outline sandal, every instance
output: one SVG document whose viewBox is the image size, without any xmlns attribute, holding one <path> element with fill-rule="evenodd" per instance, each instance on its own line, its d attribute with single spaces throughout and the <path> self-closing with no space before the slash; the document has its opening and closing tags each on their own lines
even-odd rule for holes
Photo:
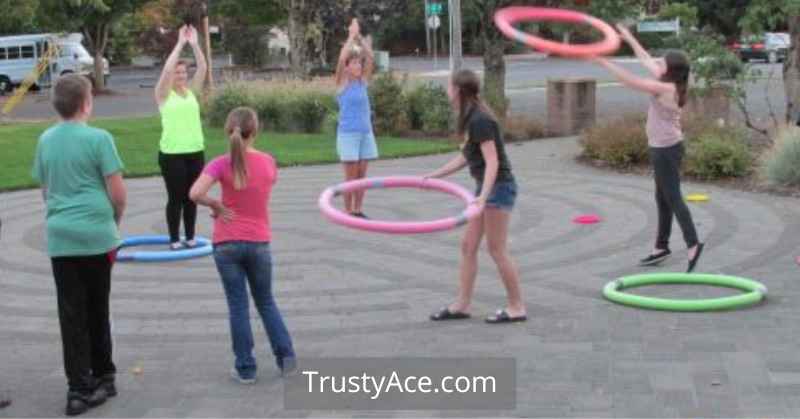
<svg viewBox="0 0 800 419">
<path fill-rule="evenodd" d="M 492 324 L 508 323 L 523 322 L 527 320 L 527 316 L 525 315 L 514 317 L 510 316 L 505 309 L 499 309 L 494 316 L 490 316 L 486 318 L 485 322 Z"/>
<path fill-rule="evenodd" d="M 444 307 L 437 312 L 432 313 L 430 316 L 430 320 L 434 321 L 453 320 L 467 319 L 471 317 L 470 313 L 458 312 L 453 312 L 449 310 L 449 307 Z"/>
</svg>

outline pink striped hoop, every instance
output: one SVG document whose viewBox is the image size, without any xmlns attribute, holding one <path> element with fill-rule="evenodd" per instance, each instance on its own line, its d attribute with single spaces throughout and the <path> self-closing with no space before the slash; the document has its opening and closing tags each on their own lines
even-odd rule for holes
<svg viewBox="0 0 800 419">
<path fill-rule="evenodd" d="M 356 229 L 374 232 L 394 234 L 410 234 L 429 233 L 450 230 L 465 224 L 481 213 L 482 208 L 471 204 L 475 200 L 475 196 L 462 187 L 454 183 L 438 179 L 427 179 L 419 177 L 403 176 L 392 176 L 394 177 L 370 178 L 347 182 L 327 188 L 320 196 L 318 203 L 321 211 L 326 218 L 337 224 Z M 345 213 L 334 207 L 332 203 L 333 198 L 343 194 L 362 190 L 380 188 L 413 188 L 437 190 L 458 197 L 466 204 L 466 208 L 458 215 L 431 221 L 411 222 L 398 222 L 362 219 Z"/>
<path fill-rule="evenodd" d="M 507 7 L 496 12 L 494 18 L 497 28 L 507 37 L 541 51 L 569 57 L 581 57 L 607 55 L 616 51 L 621 46 L 621 40 L 615 29 L 602 20 L 586 14 L 570 10 L 550 8 L 526 7 Z M 529 34 L 514 28 L 513 24 L 522 21 L 553 21 L 571 23 L 588 24 L 604 34 L 604 38 L 601 42 L 583 45 L 573 45 L 546 40 Z"/>
</svg>

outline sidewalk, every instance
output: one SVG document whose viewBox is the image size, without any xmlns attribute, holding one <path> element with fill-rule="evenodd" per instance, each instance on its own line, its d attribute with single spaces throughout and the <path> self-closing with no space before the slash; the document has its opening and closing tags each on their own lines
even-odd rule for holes
<svg viewBox="0 0 800 419">
<path fill-rule="evenodd" d="M 326 222 L 314 203 L 323 188 L 342 179 L 339 165 L 283 169 L 273 199 L 275 293 L 301 357 L 514 357 L 517 361 L 517 407 L 512 411 L 400 412 L 284 411 L 283 391 L 258 320 L 253 318 L 260 380 L 254 387 L 239 386 L 228 378 L 231 359 L 225 299 L 211 258 L 171 264 L 120 264 L 115 268 L 112 296 L 119 394 L 87 417 L 245 417 L 366 416 L 727 417 L 800 417 L 800 359 L 796 353 L 800 336 L 800 284 L 794 258 L 800 250 L 800 206 L 796 200 L 688 183 L 683 192 L 709 194 L 710 203 L 690 204 L 702 239 L 709 243 L 698 271 L 744 276 L 763 282 L 770 290 L 769 300 L 761 306 L 728 312 L 687 314 L 645 311 L 615 305 L 601 298 L 602 285 L 620 276 L 647 271 L 634 265 L 651 248 L 656 226 L 652 179 L 584 168 L 573 160 L 578 150 L 574 139 L 553 139 L 507 147 L 521 190 L 510 228 L 510 248 L 520 268 L 529 322 L 498 328 L 484 324 L 482 318 L 504 303 L 504 292 L 488 254 L 482 251 L 472 320 L 443 324 L 427 321 L 428 314 L 454 298 L 462 230 L 425 236 L 388 236 L 353 231 Z M 0 286 L 5 298 L 0 303 L 0 377 L 13 404 L 0 412 L 3 417 L 61 417 L 65 391 L 54 289 L 43 241 L 43 208 L 38 190 L 3 194 L 0 204 L 3 227 Z M 461 206 L 447 196 L 424 193 L 425 205 L 418 204 L 423 192 L 395 190 L 367 193 L 365 210 L 372 218 L 427 219 L 453 213 Z M 122 227 L 124 235 L 163 233 L 164 190 L 161 178 L 129 180 L 130 206 Z M 443 163 L 451 156 L 428 157 L 375 162 L 369 175 L 420 174 Z M 640 290 L 647 295 L 693 298 L 729 295 L 731 291 L 705 287 L 670 286 Z M 684 271 L 686 262 L 677 226 L 673 233 L 673 258 L 652 271 Z M 591 227 L 572 224 L 574 215 L 598 213 L 604 221 Z M 211 226 L 205 210 L 199 218 L 199 233 L 208 236 Z M 473 188 L 464 171 L 452 180 Z"/>
</svg>

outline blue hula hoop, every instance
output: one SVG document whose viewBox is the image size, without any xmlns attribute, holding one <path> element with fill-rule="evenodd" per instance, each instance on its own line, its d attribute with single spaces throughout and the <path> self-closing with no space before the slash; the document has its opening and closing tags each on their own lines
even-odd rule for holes
<svg viewBox="0 0 800 419">
<path fill-rule="evenodd" d="M 213 247 L 211 241 L 202 237 L 194 237 L 198 245 L 192 248 L 178 250 L 152 251 L 134 251 L 128 252 L 120 250 L 127 247 L 132 247 L 144 245 L 152 245 L 169 244 L 171 239 L 167 236 L 157 235 L 151 236 L 135 236 L 124 239 L 117 255 L 116 260 L 120 262 L 161 262 L 183 260 L 207 256 L 213 253 Z"/>
</svg>

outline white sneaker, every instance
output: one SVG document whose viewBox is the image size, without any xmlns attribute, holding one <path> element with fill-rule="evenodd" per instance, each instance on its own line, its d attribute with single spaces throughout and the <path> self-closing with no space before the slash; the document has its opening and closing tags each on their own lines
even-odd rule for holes
<svg viewBox="0 0 800 419">
<path fill-rule="evenodd" d="M 233 368 L 232 368 L 230 372 L 232 378 L 241 384 L 251 385 L 256 383 L 256 377 L 250 378 L 245 378 L 241 377 L 235 367 Z"/>
<path fill-rule="evenodd" d="M 170 250 L 176 251 L 179 250 L 183 249 L 184 247 L 183 243 L 179 242 L 174 242 L 170 244 Z"/>
</svg>

